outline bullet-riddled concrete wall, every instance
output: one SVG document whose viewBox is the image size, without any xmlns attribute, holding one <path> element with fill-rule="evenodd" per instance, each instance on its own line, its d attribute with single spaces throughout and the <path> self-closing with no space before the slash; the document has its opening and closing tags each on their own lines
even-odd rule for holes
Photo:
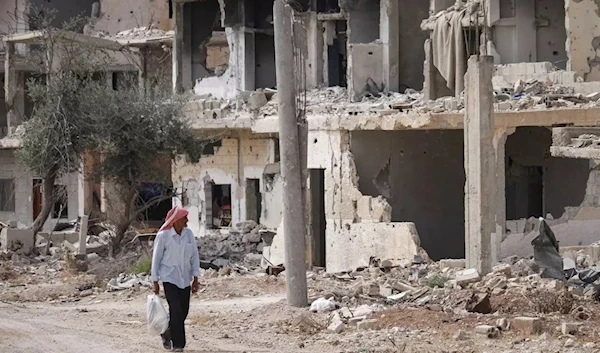
<svg viewBox="0 0 600 353">
<path fill-rule="evenodd" d="M 587 82 L 600 80 L 600 39 L 600 27 L 596 24 L 600 22 L 600 3 L 595 0 L 565 0 L 565 24 L 567 31 L 567 40 L 566 44 L 569 61 L 568 69 L 576 72 L 586 79 Z"/>
<path fill-rule="evenodd" d="M 205 185 L 211 181 L 218 185 L 226 184 L 231 185 L 231 195 L 233 224 L 246 220 L 246 179 L 259 179 L 262 201 L 261 224 L 274 229 L 280 224 L 281 216 L 281 202 L 282 182 L 280 177 L 276 175 L 272 178 L 264 175 L 265 167 L 273 162 L 275 140 L 252 138 L 249 133 L 236 137 L 228 137 L 223 139 L 220 147 L 215 147 L 213 155 L 203 155 L 198 164 L 189 164 L 182 160 L 174 162 L 173 177 L 174 186 L 185 191 L 188 204 L 183 206 L 190 212 L 189 225 L 196 235 L 203 236 L 206 231 L 206 218 L 205 209 L 206 195 Z M 181 199 L 176 201 L 181 204 Z"/>
<path fill-rule="evenodd" d="M 398 21 L 400 29 L 399 33 L 400 39 L 399 51 L 400 65 L 399 76 L 401 88 L 407 86 L 414 89 L 421 90 L 423 87 L 424 76 L 423 75 L 423 68 L 425 59 L 424 46 L 426 40 L 429 36 L 428 32 L 422 30 L 420 27 L 421 22 L 429 16 L 429 8 L 430 4 L 426 1 L 418 0 L 410 0 L 406 1 L 401 1 L 401 9 L 410 9 L 410 11 L 399 10 L 400 17 Z"/>
</svg>

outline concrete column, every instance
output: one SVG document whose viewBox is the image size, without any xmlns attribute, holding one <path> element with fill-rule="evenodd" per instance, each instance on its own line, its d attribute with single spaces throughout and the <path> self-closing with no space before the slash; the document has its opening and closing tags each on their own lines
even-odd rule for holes
<svg viewBox="0 0 600 353">
<path fill-rule="evenodd" d="M 466 177 L 465 194 L 465 229 L 466 261 L 468 267 L 475 268 L 483 275 L 491 272 L 492 260 L 492 233 L 496 233 L 496 158 L 493 144 L 495 127 L 495 120 L 493 112 L 493 101 L 492 78 L 494 65 L 492 56 L 472 56 L 468 61 L 468 69 L 465 76 L 466 106 L 464 129 L 465 170 Z"/>
<path fill-rule="evenodd" d="M 386 91 L 397 92 L 399 89 L 399 67 L 400 43 L 399 38 L 400 34 L 399 11 L 399 0 L 382 0 L 380 3 L 380 38 L 383 44 L 383 80 Z"/>
<path fill-rule="evenodd" d="M 175 25 L 174 26 L 174 36 L 172 54 L 173 66 L 172 64 L 173 76 L 173 90 L 176 92 L 183 92 L 183 59 L 184 27 L 184 13 L 183 8 L 184 4 L 179 2 L 174 2 L 173 6 L 174 6 L 173 16 Z"/>
<path fill-rule="evenodd" d="M 80 221 L 79 243 L 78 255 L 85 255 L 87 250 L 86 249 L 87 236 L 88 228 L 88 216 L 86 215 L 82 215 Z"/>
<path fill-rule="evenodd" d="M 317 12 L 311 11 L 307 16 L 306 20 L 308 57 L 307 64 L 307 89 L 313 89 L 319 86 L 323 81 L 323 69 L 324 65 L 323 56 L 324 52 L 323 47 L 323 27 L 322 23 L 318 21 Z"/>
<path fill-rule="evenodd" d="M 15 43 L 11 42 L 5 42 L 5 99 L 7 115 L 7 119 L 8 135 L 11 135 L 19 124 L 17 117 L 15 106 L 15 100 L 18 89 L 18 76 L 16 70 L 16 56 Z"/>
<path fill-rule="evenodd" d="M 435 77 L 436 69 L 433 63 L 433 49 L 431 39 L 426 39 L 424 46 L 425 55 L 424 70 L 424 81 L 423 94 L 425 100 L 434 100 L 438 97 L 435 91 Z"/>
<path fill-rule="evenodd" d="M 190 3 L 187 7 L 188 11 L 184 11 L 187 9 L 184 5 L 183 16 L 183 28 L 182 32 L 183 39 L 181 51 L 182 53 L 182 67 L 181 71 L 182 75 L 182 85 L 184 90 L 189 90 L 193 89 L 195 82 L 193 81 L 192 60 L 193 53 L 192 46 L 192 37 L 195 35 L 192 31 L 192 13 L 189 9 L 193 3 Z"/>
<path fill-rule="evenodd" d="M 493 139 L 496 163 L 496 220 L 495 231 L 492 243 L 492 264 L 496 264 L 500 260 L 499 255 L 501 251 L 501 243 L 506 232 L 506 201 L 505 184 L 506 180 L 505 167 L 505 148 L 507 137 L 515 132 L 516 128 L 496 128 Z"/>
</svg>

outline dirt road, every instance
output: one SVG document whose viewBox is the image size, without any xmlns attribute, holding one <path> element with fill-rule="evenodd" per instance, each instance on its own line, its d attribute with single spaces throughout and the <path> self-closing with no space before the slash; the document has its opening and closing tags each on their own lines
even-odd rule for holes
<svg viewBox="0 0 600 353">
<path fill-rule="evenodd" d="M 145 324 L 145 303 L 142 297 L 126 302 L 51 304 L 16 304 L 0 303 L 2 315 L 0 322 L 0 353 L 36 353 L 40 352 L 73 353 L 107 353 L 164 352 L 160 345 L 160 339 L 148 335 Z M 232 339 L 217 337 L 211 329 L 204 330 L 193 325 L 188 325 L 188 352 L 277 352 L 260 346 L 235 344 Z M 193 302 L 190 311 L 190 320 L 209 313 L 228 313 L 252 310 L 259 306 L 280 301 L 280 296 L 268 297 L 242 298 L 218 301 Z"/>
</svg>

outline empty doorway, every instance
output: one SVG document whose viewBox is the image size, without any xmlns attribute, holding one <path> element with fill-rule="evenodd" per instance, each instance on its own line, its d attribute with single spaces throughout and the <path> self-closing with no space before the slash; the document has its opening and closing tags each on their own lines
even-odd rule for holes
<svg viewBox="0 0 600 353">
<path fill-rule="evenodd" d="M 258 224 L 260 224 L 261 209 L 262 199 L 260 191 L 260 179 L 246 179 L 245 197 L 246 199 L 246 219 L 254 221 Z"/>
<path fill-rule="evenodd" d="M 312 249 L 313 266 L 325 267 L 326 261 L 326 231 L 325 204 L 324 169 L 310 169 L 310 176 L 311 217 Z"/>
</svg>

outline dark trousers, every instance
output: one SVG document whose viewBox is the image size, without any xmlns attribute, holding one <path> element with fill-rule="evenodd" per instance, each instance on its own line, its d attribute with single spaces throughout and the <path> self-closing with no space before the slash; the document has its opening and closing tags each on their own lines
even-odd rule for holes
<svg viewBox="0 0 600 353">
<path fill-rule="evenodd" d="M 184 290 L 170 283 L 163 283 L 166 298 L 168 303 L 170 319 L 169 324 L 169 328 L 163 336 L 163 340 L 172 341 L 173 348 L 185 348 L 186 343 L 184 322 L 186 319 L 189 312 L 190 296 L 191 289 L 189 285 Z"/>
</svg>

